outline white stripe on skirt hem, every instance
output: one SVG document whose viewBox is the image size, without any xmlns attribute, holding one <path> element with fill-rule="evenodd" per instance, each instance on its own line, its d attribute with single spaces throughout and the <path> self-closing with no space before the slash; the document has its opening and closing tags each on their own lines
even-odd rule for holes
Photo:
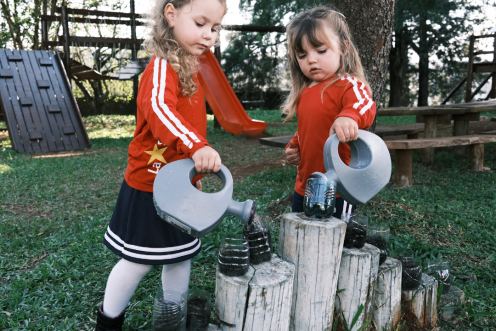
<svg viewBox="0 0 496 331">
<path fill-rule="evenodd" d="M 130 257 L 146 260 L 168 260 L 177 258 L 189 255 L 197 251 L 201 247 L 201 243 L 199 240 L 197 245 L 193 249 L 179 253 L 174 254 L 160 255 L 152 255 L 140 254 L 127 251 L 125 248 L 120 246 L 113 241 L 106 233 L 104 237 L 110 245 L 123 254 Z"/>
</svg>

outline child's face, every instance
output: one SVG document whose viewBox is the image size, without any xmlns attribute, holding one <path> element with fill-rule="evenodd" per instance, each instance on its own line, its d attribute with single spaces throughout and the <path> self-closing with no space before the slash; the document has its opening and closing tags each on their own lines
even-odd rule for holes
<svg viewBox="0 0 496 331">
<path fill-rule="evenodd" d="M 194 56 L 199 56 L 205 51 L 213 46 L 217 37 L 225 11 L 224 6 L 217 0 L 195 0 L 190 4 L 186 5 L 179 9 L 175 9 L 173 5 L 169 4 L 164 8 L 164 14 L 170 26 L 173 27 L 173 32 L 176 39 L 181 45 L 185 51 Z"/>
<path fill-rule="evenodd" d="M 321 82 L 333 76 L 339 68 L 340 64 L 340 58 L 341 54 L 339 50 L 339 42 L 337 37 L 332 33 L 331 41 L 333 45 L 333 50 L 326 44 L 316 48 L 309 44 L 308 40 L 305 36 L 302 41 L 302 47 L 305 52 L 296 54 L 299 66 L 305 76 L 314 82 Z"/>
</svg>

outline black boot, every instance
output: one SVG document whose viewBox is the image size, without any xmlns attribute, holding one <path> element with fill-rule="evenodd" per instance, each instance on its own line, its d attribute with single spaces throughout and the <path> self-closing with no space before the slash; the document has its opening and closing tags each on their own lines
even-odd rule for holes
<svg viewBox="0 0 496 331">
<path fill-rule="evenodd" d="M 119 315 L 117 317 L 113 318 L 109 317 L 103 313 L 103 304 L 99 307 L 98 311 L 97 320 L 97 324 L 94 331 L 122 331 L 122 326 L 124 322 L 125 314 L 125 310 Z"/>
</svg>

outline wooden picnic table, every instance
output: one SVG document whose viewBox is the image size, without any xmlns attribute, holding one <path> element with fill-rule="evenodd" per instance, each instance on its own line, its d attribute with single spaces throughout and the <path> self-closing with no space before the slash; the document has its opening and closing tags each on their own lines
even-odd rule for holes
<svg viewBox="0 0 496 331">
<path fill-rule="evenodd" d="M 453 128 L 453 136 L 457 136 L 468 135 L 469 131 L 469 121 L 478 121 L 480 118 L 480 113 L 488 111 L 496 111 L 496 100 L 489 100 L 480 102 L 456 104 L 452 105 L 427 106 L 423 107 L 392 107 L 379 109 L 376 116 L 393 116 L 416 115 L 423 115 L 425 124 L 424 129 L 424 138 L 433 138 L 437 137 L 438 124 L 438 120 L 441 116 L 452 115 L 454 123 Z M 434 161 L 434 148 L 427 148 L 423 150 L 422 163 L 429 164 Z M 460 154 L 465 152 L 466 147 L 457 147 Z"/>
</svg>

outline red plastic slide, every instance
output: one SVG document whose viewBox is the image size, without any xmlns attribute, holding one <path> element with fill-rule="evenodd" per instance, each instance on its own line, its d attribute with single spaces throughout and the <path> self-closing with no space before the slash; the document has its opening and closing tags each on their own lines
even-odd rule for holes
<svg viewBox="0 0 496 331">
<path fill-rule="evenodd" d="M 235 94 L 214 54 L 209 50 L 199 57 L 201 64 L 201 71 L 199 77 L 200 82 L 207 100 L 216 118 L 223 129 L 235 135 L 241 135 L 258 136 L 266 131 L 266 122 L 251 119 L 246 112 Z"/>
</svg>

